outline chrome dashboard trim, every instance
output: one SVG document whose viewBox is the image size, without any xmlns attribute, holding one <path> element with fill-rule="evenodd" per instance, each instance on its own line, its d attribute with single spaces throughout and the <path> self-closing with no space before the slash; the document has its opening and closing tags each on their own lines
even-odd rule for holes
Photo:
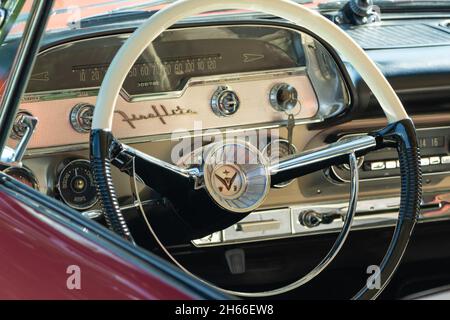
<svg viewBox="0 0 450 320">
<path fill-rule="evenodd" d="M 172 99 L 181 97 L 189 87 L 192 87 L 200 85 L 216 84 L 233 83 L 247 81 L 253 81 L 264 80 L 276 77 L 286 76 L 305 75 L 307 74 L 305 67 L 295 67 L 297 68 L 280 69 L 261 71 L 238 73 L 234 73 L 210 76 L 194 77 L 189 79 L 183 89 L 164 93 L 160 93 L 137 95 L 131 96 L 123 89 L 121 90 L 121 94 L 124 99 L 129 102 L 150 101 L 164 99 Z"/>
<path fill-rule="evenodd" d="M 173 91 L 153 94 L 130 95 L 122 88 L 120 94 L 127 102 L 144 101 L 150 101 L 160 99 L 167 99 L 178 98 L 183 95 L 187 88 L 200 83 L 203 84 L 207 81 L 213 83 L 224 81 L 241 81 L 245 76 L 256 77 L 256 80 L 261 80 L 259 77 L 268 74 L 292 70 L 301 69 L 305 71 L 306 67 L 296 67 L 298 68 L 280 69 L 240 73 L 227 74 L 190 78 L 182 89 Z M 29 100 L 34 102 L 39 101 L 47 101 L 51 100 L 84 97 L 97 95 L 100 87 L 88 87 L 84 88 L 70 89 L 30 93 L 25 93 L 22 99 L 24 104 Z M 84 39 L 74 40 L 67 43 L 63 43 L 46 49 L 39 53 L 38 56 L 46 53 L 55 49 L 79 42 L 90 41 L 93 39 L 101 39 L 119 37 L 127 39 L 132 33 L 119 33 L 121 34 L 99 36 Z M 219 25 L 192 27 L 182 27 L 174 29 L 167 29 L 170 31 L 182 30 L 182 31 L 198 29 L 219 28 L 242 27 L 261 27 L 261 25 L 255 24 L 233 24 L 231 25 Z M 263 27 L 293 31 L 311 37 L 307 34 L 294 28 L 279 26 L 275 25 L 263 25 Z"/>
<path fill-rule="evenodd" d="M 215 238 L 220 240 L 209 243 L 199 242 L 200 239 L 190 241 L 194 246 L 199 248 L 225 246 L 266 241 L 322 235 L 327 234 L 338 233 L 343 225 L 343 221 L 335 221 L 330 224 L 324 224 L 317 227 L 308 229 L 302 226 L 298 223 L 298 215 L 305 210 L 316 210 L 319 212 L 334 212 L 344 214 L 347 209 L 348 203 L 335 202 L 337 203 L 323 203 L 325 204 L 309 203 L 289 206 L 285 209 L 290 211 L 291 217 L 291 227 L 292 233 L 258 238 L 241 239 L 232 241 L 226 241 L 224 235 L 225 230 L 214 233 Z M 359 200 L 357 206 L 357 211 L 350 231 L 359 231 L 390 227 L 395 227 L 398 217 L 398 208 L 400 201 L 399 197 L 386 198 L 385 196 L 380 198 L 368 198 L 363 200 Z M 431 216 L 427 216 L 426 202 L 418 219 L 418 223 L 427 223 L 450 220 L 450 211 L 448 210 L 441 215 Z M 263 216 L 265 212 L 275 212 L 281 210 L 275 208 L 254 212 Z M 441 203 L 436 203 L 436 207 L 440 209 L 444 207 Z M 424 197 L 429 196 L 426 193 Z M 432 192 L 430 195 L 433 198 Z"/>
<path fill-rule="evenodd" d="M 33 157 L 57 153 L 83 151 L 89 149 L 89 143 L 84 143 L 82 144 L 78 144 L 41 148 L 28 149 L 25 156 Z M 246 125 L 234 127 L 228 127 L 223 130 L 233 130 L 234 133 L 239 133 L 254 130 L 282 128 L 286 126 L 286 120 L 273 122 Z M 122 141 L 127 144 L 132 144 L 167 141 L 171 140 L 171 134 L 163 134 L 159 135 L 148 135 L 139 137 L 120 139 Z M 295 125 L 302 125 L 322 122 L 324 118 L 299 119 L 295 121 Z M 186 135 L 180 134 L 176 137 L 180 138 L 199 137 L 197 136 L 205 137 L 213 135 L 215 133 L 209 133 L 195 134 L 194 131 L 188 131 Z"/>
</svg>

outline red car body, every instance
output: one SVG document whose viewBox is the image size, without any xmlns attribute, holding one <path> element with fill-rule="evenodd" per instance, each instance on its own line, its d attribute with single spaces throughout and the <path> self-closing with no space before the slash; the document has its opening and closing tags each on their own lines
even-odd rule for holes
<svg viewBox="0 0 450 320">
<path fill-rule="evenodd" d="M 127 254 L 120 255 L 81 235 L 70 228 L 62 225 L 8 194 L 0 191 L 0 253 L 2 260 L 0 267 L 0 299 L 187 299 L 198 298 L 194 294 L 190 294 L 175 282 L 170 283 L 154 270 L 144 264 L 133 262 Z M 68 267 L 74 265 L 80 268 L 80 287 L 76 289 L 69 289 L 67 282 L 71 274 L 67 273 Z"/>
</svg>

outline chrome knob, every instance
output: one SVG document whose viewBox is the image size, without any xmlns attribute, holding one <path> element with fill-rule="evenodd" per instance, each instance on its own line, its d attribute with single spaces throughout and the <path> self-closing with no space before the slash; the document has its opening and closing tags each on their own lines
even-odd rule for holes
<svg viewBox="0 0 450 320">
<path fill-rule="evenodd" d="M 236 93 L 229 87 L 225 86 L 220 86 L 215 92 L 212 97 L 211 102 L 211 107 L 214 113 L 219 116 L 223 117 L 224 116 L 230 116 L 234 114 L 238 111 L 240 105 L 240 101 Z"/>
<path fill-rule="evenodd" d="M 26 125 L 23 122 L 23 118 L 27 116 L 32 117 L 33 117 L 33 115 L 27 111 L 19 110 L 15 118 L 12 129 L 10 135 L 11 139 L 19 140 L 24 137 L 25 134 L 27 129 Z"/>
<path fill-rule="evenodd" d="M 87 133 L 91 130 L 92 120 L 94 110 L 94 106 L 90 104 L 81 103 L 73 107 L 70 114 L 70 122 L 74 130 L 80 133 Z"/>
<path fill-rule="evenodd" d="M 297 91 L 294 87 L 290 85 L 285 83 L 275 85 L 270 92 L 270 97 L 269 97 L 271 105 L 275 110 L 283 112 L 292 110 L 297 105 L 298 101 L 298 95 Z"/>
<path fill-rule="evenodd" d="M 301 212 L 298 218 L 301 225 L 302 225 L 308 228 L 313 228 L 318 226 L 322 223 L 322 219 L 321 214 L 313 210 L 308 210 Z"/>
</svg>

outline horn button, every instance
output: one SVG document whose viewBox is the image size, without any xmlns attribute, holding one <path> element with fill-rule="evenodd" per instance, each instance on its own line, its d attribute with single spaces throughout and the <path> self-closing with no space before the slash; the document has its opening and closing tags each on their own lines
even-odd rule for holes
<svg viewBox="0 0 450 320">
<path fill-rule="evenodd" d="M 205 159 L 204 176 L 205 187 L 212 199 L 220 206 L 229 211 L 238 213 L 251 212 L 260 206 L 267 196 L 270 186 L 270 176 L 266 159 L 260 151 L 252 145 L 244 142 L 234 142 L 228 143 L 223 143 L 214 144 L 208 153 Z"/>
</svg>

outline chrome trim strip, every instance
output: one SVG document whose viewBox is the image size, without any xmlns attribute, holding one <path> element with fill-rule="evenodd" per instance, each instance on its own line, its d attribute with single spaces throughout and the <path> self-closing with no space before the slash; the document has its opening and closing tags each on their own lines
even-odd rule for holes
<svg viewBox="0 0 450 320">
<path fill-rule="evenodd" d="M 225 231 L 219 231 L 221 236 L 220 241 L 209 243 L 193 241 L 191 243 L 196 247 L 211 247 L 232 245 L 265 241 L 320 235 L 334 233 L 338 233 L 342 227 L 342 221 L 335 221 L 331 224 L 323 225 L 314 228 L 299 230 L 294 227 L 298 220 L 298 215 L 305 210 L 316 210 L 319 212 L 332 212 L 341 213 L 345 212 L 347 203 L 333 203 L 323 204 L 311 203 L 309 204 L 294 205 L 288 208 L 291 212 L 292 234 L 275 235 L 266 237 L 242 239 L 231 241 L 224 241 L 222 234 Z M 379 198 L 371 198 L 358 201 L 357 208 L 357 214 L 354 219 L 351 231 L 362 230 L 368 230 L 395 226 L 398 218 L 398 213 L 400 198 L 396 197 L 388 198 L 383 197 Z M 427 213 L 426 202 L 419 217 L 418 223 L 426 223 L 450 220 L 450 210 L 441 215 L 433 216 L 424 216 Z M 257 211 L 256 213 L 263 214 L 267 212 L 275 211 L 280 209 L 267 209 L 269 210 Z M 444 205 L 437 203 L 436 207 L 442 208 Z M 434 199 L 431 192 L 430 197 Z"/>
<path fill-rule="evenodd" d="M 217 75 L 197 77 L 190 78 L 181 90 L 162 93 L 153 93 L 137 95 L 129 95 L 123 88 L 121 91 L 121 95 L 126 101 L 130 102 L 147 101 L 165 99 L 172 99 L 181 97 L 189 87 L 192 87 L 200 85 L 227 83 L 231 83 L 247 81 L 255 81 L 269 79 L 275 77 L 303 75 L 307 74 L 305 67 L 295 67 L 297 68 L 279 69 L 262 71 L 239 73 Z"/>
<path fill-rule="evenodd" d="M 25 156 L 33 157 L 46 155 L 55 153 L 72 152 L 81 151 L 89 149 L 89 143 L 85 143 L 81 144 L 77 144 L 42 148 L 28 149 Z M 233 130 L 233 132 L 238 133 L 252 130 L 271 129 L 282 128 L 286 126 L 286 120 L 273 122 L 253 124 L 235 127 L 227 127 L 219 130 Z M 150 135 L 138 137 L 121 139 L 120 140 L 127 144 L 132 144 L 154 142 L 168 141 L 172 139 L 172 134 L 161 134 L 159 135 Z M 323 118 L 317 117 L 317 118 L 301 119 L 295 120 L 295 125 L 300 125 L 323 122 Z M 209 136 L 214 135 L 214 133 L 210 133 L 194 134 L 194 131 L 188 131 L 186 135 L 177 135 L 177 138 L 194 138 L 198 136 L 206 137 Z"/>
</svg>

